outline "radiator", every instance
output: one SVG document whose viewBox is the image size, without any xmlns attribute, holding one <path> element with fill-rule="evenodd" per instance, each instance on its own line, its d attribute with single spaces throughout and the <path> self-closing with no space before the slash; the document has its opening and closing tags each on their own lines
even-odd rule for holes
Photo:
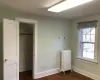
<svg viewBox="0 0 100 80">
<path fill-rule="evenodd" d="M 65 50 L 61 52 L 61 67 L 60 71 L 63 72 L 67 71 L 68 70 L 72 70 L 71 65 L 71 50 Z"/>
</svg>

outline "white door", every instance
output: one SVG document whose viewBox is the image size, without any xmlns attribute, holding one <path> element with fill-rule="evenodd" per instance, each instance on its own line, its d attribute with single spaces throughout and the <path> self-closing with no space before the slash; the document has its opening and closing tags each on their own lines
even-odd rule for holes
<svg viewBox="0 0 100 80">
<path fill-rule="evenodd" d="M 17 21 L 5 19 L 3 19 L 3 58 L 4 62 L 3 67 L 3 75 L 4 79 L 2 80 L 19 80 L 19 52 L 18 48 L 19 44 L 18 42 L 19 38 L 19 34 L 18 30 L 19 26 L 17 25 L 19 25 Z"/>
</svg>

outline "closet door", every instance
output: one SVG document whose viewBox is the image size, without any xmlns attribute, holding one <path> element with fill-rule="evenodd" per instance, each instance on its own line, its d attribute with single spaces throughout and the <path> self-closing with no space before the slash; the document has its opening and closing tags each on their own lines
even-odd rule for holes
<svg viewBox="0 0 100 80">
<path fill-rule="evenodd" d="M 13 20 L 3 19 L 3 77 L 4 79 L 2 80 L 19 80 L 19 50 L 18 49 L 19 45 L 17 44 L 19 44 L 18 39 L 19 41 L 19 28 L 18 30 L 19 26 L 19 23 L 18 22 Z"/>
</svg>

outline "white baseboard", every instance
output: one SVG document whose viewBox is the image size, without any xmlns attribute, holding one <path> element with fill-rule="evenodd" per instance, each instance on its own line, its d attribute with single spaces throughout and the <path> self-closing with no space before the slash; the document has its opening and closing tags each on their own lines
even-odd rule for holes
<svg viewBox="0 0 100 80">
<path fill-rule="evenodd" d="M 60 68 L 59 70 L 59 68 L 55 69 L 54 69 L 42 72 L 36 73 L 34 78 L 36 79 L 40 78 L 54 74 L 59 73 Z"/>
<path fill-rule="evenodd" d="M 82 69 L 81 69 L 74 67 L 73 66 L 73 71 L 74 71 L 83 75 L 91 78 L 95 80 L 100 80 L 100 76 L 97 75 L 89 72 Z M 40 78 L 54 74 L 59 73 L 60 68 L 59 70 L 59 68 L 55 69 L 54 69 L 42 72 L 36 73 L 34 77 L 36 79 Z"/>
<path fill-rule="evenodd" d="M 95 80 L 100 80 L 100 76 L 97 75 L 89 72 L 82 69 L 81 69 L 74 67 L 73 66 L 73 71 L 74 71 L 83 75 L 91 78 Z"/>
</svg>

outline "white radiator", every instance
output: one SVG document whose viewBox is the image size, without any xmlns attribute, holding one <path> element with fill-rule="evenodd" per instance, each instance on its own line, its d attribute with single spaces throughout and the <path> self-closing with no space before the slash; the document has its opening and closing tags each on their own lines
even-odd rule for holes
<svg viewBox="0 0 100 80">
<path fill-rule="evenodd" d="M 61 52 L 61 71 L 65 72 L 65 71 L 69 70 L 73 70 L 71 68 L 71 50 L 65 50 Z"/>
</svg>

